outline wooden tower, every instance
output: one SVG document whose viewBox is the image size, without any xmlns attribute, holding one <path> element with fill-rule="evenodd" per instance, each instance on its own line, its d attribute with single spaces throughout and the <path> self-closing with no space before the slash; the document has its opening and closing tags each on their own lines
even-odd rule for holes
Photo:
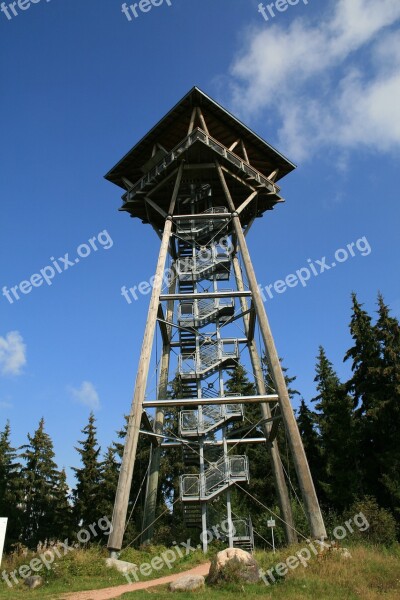
<svg viewBox="0 0 400 600">
<path fill-rule="evenodd" d="M 204 550 L 207 546 L 207 530 L 211 525 L 211 509 L 217 498 L 224 501 L 225 516 L 229 525 L 226 541 L 230 545 L 251 549 L 253 544 L 251 519 L 232 515 L 230 496 L 232 487 L 245 485 L 249 477 L 249 467 L 246 455 L 237 453 L 237 444 L 263 443 L 270 458 L 282 517 L 288 542 L 296 540 L 288 492 L 276 439 L 279 423 L 283 422 L 295 467 L 312 537 L 325 538 L 326 533 L 316 493 L 247 245 L 246 237 L 254 221 L 282 201 L 278 181 L 295 168 L 293 164 L 199 89 L 193 88 L 105 177 L 124 189 L 122 210 L 152 226 L 161 241 L 133 397 L 108 546 L 112 555 L 121 550 L 139 435 L 144 432 L 154 440 L 148 478 L 142 542 L 151 541 L 154 526 L 161 452 L 170 446 L 181 446 L 188 473 L 181 473 L 180 497 L 187 526 L 201 529 Z M 256 394 L 245 397 L 227 393 L 225 383 L 230 371 L 240 362 L 246 359 L 255 381 Z M 156 327 L 162 340 L 162 354 L 160 358 L 157 397 L 147 399 L 146 389 Z M 258 403 L 262 434 L 235 434 L 233 423 L 242 420 L 246 404 Z M 179 434 L 172 437 L 165 430 L 165 412 L 170 406 L 179 407 Z M 259 350 L 265 352 L 274 388 L 267 392 Z M 182 391 L 178 399 L 168 398 L 168 384 L 176 376 Z M 255 339 L 256 326 L 259 330 L 264 347 L 258 350 Z M 234 332 L 239 322 L 241 336 Z"/>
</svg>

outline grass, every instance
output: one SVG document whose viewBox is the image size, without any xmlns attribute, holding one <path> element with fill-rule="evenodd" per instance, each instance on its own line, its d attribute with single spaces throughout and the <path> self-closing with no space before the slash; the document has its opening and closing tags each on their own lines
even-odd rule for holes
<svg viewBox="0 0 400 600">
<path fill-rule="evenodd" d="M 307 568 L 301 566 L 289 572 L 285 578 L 275 585 L 266 586 L 263 582 L 252 585 L 245 585 L 229 583 L 222 586 L 209 587 L 204 591 L 194 593 L 196 600 L 210 600 L 210 597 L 220 600 L 236 600 L 239 594 L 249 600 L 265 598 L 275 600 L 370 600 L 400 600 L 400 545 L 389 548 L 356 545 L 350 548 L 352 560 L 345 560 L 337 553 L 331 553 L 312 559 Z M 0 600 L 18 600 L 28 595 L 34 599 L 57 599 L 62 593 L 109 587 L 126 583 L 122 575 L 113 570 L 106 569 L 102 560 L 106 555 L 105 551 L 95 548 L 88 551 L 78 550 L 57 561 L 54 569 L 48 572 L 45 586 L 36 590 L 30 591 L 22 584 L 11 589 L 2 581 L 0 585 Z M 186 570 L 204 561 L 204 555 L 199 552 L 195 552 L 176 561 L 172 570 L 164 568 L 148 576 L 147 580 Z M 301 547 L 281 550 L 275 556 L 270 552 L 257 552 L 255 556 L 261 568 L 267 570 L 297 551 Z M 145 591 L 124 594 L 123 599 L 148 600 L 150 593 L 158 600 L 171 600 L 171 595 L 166 586 L 158 586 Z M 147 562 L 164 551 L 163 547 L 152 547 L 147 552 L 127 550 L 121 558 L 139 564 Z M 9 567 L 18 565 L 9 565 L 6 560 L 1 567 L 8 571 Z M 185 593 L 182 598 L 186 598 L 189 593 Z"/>
<path fill-rule="evenodd" d="M 114 569 L 110 569 L 105 566 L 104 561 L 108 556 L 107 550 L 99 547 L 93 547 L 87 550 L 78 549 L 53 562 L 51 570 L 43 569 L 37 574 L 42 576 L 45 582 L 43 586 L 34 590 L 28 590 L 19 577 L 21 583 L 10 588 L 4 580 L 0 578 L 0 600 L 19 600 L 28 594 L 34 599 L 56 599 L 62 594 L 78 591 L 83 591 L 127 584 L 128 582 L 123 575 Z M 139 580 L 144 581 L 187 570 L 205 561 L 203 552 L 197 551 L 193 552 L 186 556 L 183 548 L 183 558 L 178 558 L 171 569 L 165 567 L 146 576 L 139 574 Z M 129 549 L 122 552 L 120 558 L 138 565 L 150 562 L 155 556 L 159 556 L 168 549 L 161 546 L 153 546 L 144 551 Z M 31 554 L 28 558 L 13 559 L 5 557 L 1 566 L 1 572 L 5 571 L 9 573 L 30 562 L 35 555 Z"/>
</svg>

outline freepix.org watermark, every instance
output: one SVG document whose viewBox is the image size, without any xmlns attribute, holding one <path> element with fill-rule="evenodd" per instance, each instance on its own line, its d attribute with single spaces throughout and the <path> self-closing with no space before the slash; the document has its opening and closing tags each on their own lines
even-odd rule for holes
<svg viewBox="0 0 400 600">
<path fill-rule="evenodd" d="M 215 241 L 206 247 L 198 247 L 195 257 L 187 257 L 180 259 L 180 265 L 183 270 L 190 270 L 194 262 L 200 267 L 209 264 L 216 252 L 220 255 L 229 256 L 234 252 L 234 246 L 228 236 L 223 236 L 217 241 Z M 132 304 L 132 298 L 136 301 L 139 299 L 139 295 L 145 295 L 150 294 L 158 278 L 154 275 L 147 281 L 143 281 L 138 284 L 128 289 L 125 285 L 121 289 L 121 294 L 125 299 L 128 304 Z M 162 282 L 164 287 L 169 287 L 176 275 L 172 269 L 167 268 L 162 277 Z"/>
<path fill-rule="evenodd" d="M 159 7 L 165 3 L 170 7 L 172 6 L 172 0 L 139 0 L 141 1 L 128 5 L 127 3 L 123 3 L 121 8 L 122 12 L 126 17 L 128 21 L 133 21 L 133 18 L 136 19 L 140 16 L 140 13 L 144 14 L 147 13 L 155 7 Z"/>
<path fill-rule="evenodd" d="M 331 270 L 350 259 L 359 255 L 363 257 L 368 256 L 373 251 L 366 237 L 364 236 L 355 242 L 348 243 L 345 248 L 340 248 L 335 252 L 333 261 L 329 262 L 327 257 L 325 256 L 318 260 L 307 259 L 307 265 L 300 268 L 285 277 L 285 279 L 278 279 L 275 282 L 265 286 L 259 284 L 259 289 L 264 303 L 269 299 L 273 299 L 275 295 L 280 295 L 286 292 L 288 289 L 297 287 L 299 284 L 305 288 L 311 279 Z"/>
<path fill-rule="evenodd" d="M 50 257 L 51 264 L 44 267 L 30 277 L 29 280 L 24 280 L 9 289 L 6 285 L 2 287 L 2 295 L 7 299 L 10 304 L 13 304 L 15 300 L 19 300 L 25 295 L 27 295 L 35 288 L 41 287 L 45 282 L 48 286 L 51 286 L 56 275 L 63 273 L 77 264 L 83 259 L 87 258 L 93 251 L 97 252 L 99 246 L 105 250 L 110 249 L 113 245 L 113 241 L 106 229 L 88 240 L 88 243 L 84 243 L 79 245 L 76 250 L 77 257 L 70 259 L 69 253 L 65 253 L 64 256 L 57 259 Z"/>
<path fill-rule="evenodd" d="M 60 559 L 79 548 L 81 544 L 86 544 L 94 538 L 100 535 L 109 535 L 112 531 L 112 525 L 108 517 L 104 516 L 86 528 L 82 528 L 77 534 L 77 542 L 71 544 L 68 538 L 62 542 L 58 542 L 41 553 L 27 564 L 22 565 L 13 571 L 8 572 L 3 570 L 1 577 L 7 584 L 11 588 L 15 585 L 19 584 L 27 578 L 46 569 L 50 571 L 56 559 Z"/>
<path fill-rule="evenodd" d="M 310 561 L 313 556 L 317 556 L 332 548 L 336 548 L 334 545 L 323 540 L 317 540 L 311 541 L 307 540 L 307 545 L 302 548 L 294 555 L 290 555 L 285 562 L 278 563 L 266 571 L 262 570 L 259 572 L 262 579 L 267 586 L 276 583 L 278 577 L 283 577 L 291 570 L 295 570 L 301 565 L 306 569 Z M 362 532 L 366 531 L 370 526 L 366 516 L 361 512 L 345 522 L 344 526 L 337 526 L 333 531 L 334 540 L 340 541 L 344 540 L 350 532 L 352 535 L 357 529 Z M 347 555 L 350 557 L 350 553 L 346 550 Z"/>
<path fill-rule="evenodd" d="M 178 558 L 183 558 L 190 555 L 191 553 L 201 549 L 204 541 L 209 544 L 214 540 L 226 540 L 229 535 L 236 535 L 236 529 L 232 521 L 227 519 L 218 524 L 213 526 L 200 534 L 199 538 L 202 543 L 192 546 L 192 541 L 190 537 L 187 541 L 179 544 L 173 541 L 173 547 L 166 550 L 159 555 L 152 558 L 150 562 L 144 562 L 136 566 L 131 570 L 122 574 L 129 583 L 140 581 L 140 574 L 144 577 L 149 577 L 154 571 L 158 571 L 165 567 L 171 569 L 173 565 Z"/>
<path fill-rule="evenodd" d="M 32 5 L 37 4 L 43 0 L 18 0 L 9 3 L 1 2 L 0 7 L 0 11 L 5 15 L 8 20 L 11 20 L 15 17 L 19 15 L 21 11 L 25 11 L 29 9 Z M 44 0 L 48 3 L 51 0 Z"/>
<path fill-rule="evenodd" d="M 288 10 L 289 6 L 295 6 L 302 2 L 304 5 L 308 5 L 309 0 L 277 0 L 265 5 L 263 3 L 259 3 L 258 7 L 258 11 L 266 21 L 275 18 L 278 12 L 282 13 Z"/>
</svg>

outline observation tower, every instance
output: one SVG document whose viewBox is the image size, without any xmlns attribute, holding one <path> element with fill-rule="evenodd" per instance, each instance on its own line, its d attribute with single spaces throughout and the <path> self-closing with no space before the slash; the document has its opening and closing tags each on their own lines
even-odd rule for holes
<svg viewBox="0 0 400 600">
<path fill-rule="evenodd" d="M 150 542 L 154 532 L 161 454 L 171 448 L 181 447 L 185 467 L 180 478 L 180 500 L 186 526 L 201 529 L 203 548 L 207 549 L 207 530 L 212 529 L 215 503 L 223 504 L 225 521 L 234 526 L 227 528 L 226 545 L 252 550 L 254 543 L 251 517 L 232 513 L 231 488 L 245 490 L 249 477 L 249 465 L 245 450 L 247 444 L 264 444 L 266 461 L 271 461 L 277 497 L 288 543 L 296 540 L 289 496 L 277 442 L 278 427 L 285 427 L 312 538 L 325 538 L 326 533 L 316 493 L 248 248 L 246 238 L 255 219 L 263 217 L 282 201 L 278 182 L 295 168 L 292 163 L 207 95 L 195 87 L 108 172 L 106 178 L 124 190 L 121 210 L 151 226 L 161 241 L 137 373 L 112 521 L 113 529 L 107 546 L 114 556 L 122 546 L 139 435 L 147 435 L 153 442 L 147 485 L 142 543 Z M 246 364 L 254 381 L 256 393 L 245 396 L 229 393 L 226 384 L 234 367 Z M 158 383 L 155 398 L 149 398 L 146 390 L 156 334 L 162 341 L 162 351 L 158 367 Z M 173 406 L 178 412 L 179 430 L 170 435 L 164 419 Z M 246 407 L 252 404 L 259 408 L 259 419 L 252 428 L 245 423 Z M 273 388 L 268 390 L 261 358 L 265 355 Z M 173 378 L 181 391 L 173 398 L 167 389 Z M 254 336 L 258 328 L 262 345 L 259 349 Z"/>
</svg>

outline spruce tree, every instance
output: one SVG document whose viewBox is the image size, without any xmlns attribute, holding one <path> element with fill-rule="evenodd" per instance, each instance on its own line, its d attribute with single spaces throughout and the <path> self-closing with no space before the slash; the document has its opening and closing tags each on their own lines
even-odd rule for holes
<svg viewBox="0 0 400 600">
<path fill-rule="evenodd" d="M 97 503 L 101 479 L 101 465 L 99 459 L 100 448 L 97 441 L 97 431 L 93 412 L 90 412 L 88 423 L 82 431 L 85 437 L 78 442 L 81 447 L 76 449 L 80 456 L 80 460 L 82 464 L 82 468 L 73 468 L 77 482 L 76 487 L 73 492 L 74 502 L 74 513 L 76 526 L 86 528 L 92 524 L 97 522 L 103 515 L 99 514 Z"/>
<path fill-rule="evenodd" d="M 379 416 L 382 405 L 382 371 L 381 346 L 376 329 L 373 325 L 371 316 L 363 309 L 357 298 L 356 294 L 352 294 L 353 310 L 350 325 L 350 332 L 354 343 L 345 356 L 344 361 L 351 360 L 352 376 L 346 385 L 346 390 L 352 394 L 355 408 L 355 427 L 359 458 L 358 468 L 355 475 L 359 480 L 361 494 L 374 496 L 381 504 L 382 500 L 382 486 L 379 480 L 381 464 L 380 457 L 384 451 L 386 442 L 382 437 L 379 430 Z"/>
<path fill-rule="evenodd" d="M 275 487 L 271 463 L 266 444 L 248 444 L 244 443 L 237 445 L 234 450 L 234 454 L 244 454 L 248 457 L 250 474 L 249 483 L 244 487 L 254 497 L 265 505 L 272 507 L 276 505 Z M 244 421 L 230 425 L 227 437 L 249 437 L 253 438 L 265 436 L 261 425 L 262 415 L 259 404 L 245 404 L 244 409 Z M 241 517 L 246 517 L 251 514 L 255 529 L 264 533 L 265 512 L 259 510 L 259 505 L 249 496 L 241 491 L 232 490 L 232 500 L 233 510 Z M 225 388 L 227 395 L 236 394 L 243 396 L 256 394 L 255 384 L 249 380 L 246 370 L 243 365 L 239 364 L 232 370 L 230 378 L 226 381 Z M 234 433 L 237 429 L 241 433 Z"/>
<path fill-rule="evenodd" d="M 315 381 L 317 385 L 318 395 L 312 400 L 316 403 L 317 415 L 317 422 L 320 435 L 320 444 L 324 465 L 323 472 L 320 472 L 320 484 L 324 492 L 324 499 L 328 506 L 341 512 L 352 504 L 359 489 L 357 482 L 357 456 L 358 450 L 353 412 L 352 400 L 338 377 L 326 355 L 324 348 L 320 346 L 317 361 Z"/>
<path fill-rule="evenodd" d="M 104 516 L 111 520 L 118 481 L 120 468 L 120 462 L 117 457 L 117 450 L 116 450 L 115 444 L 108 447 L 101 464 L 101 479 L 98 494 L 98 503 L 97 503 L 99 515 L 100 517 Z"/>
<path fill-rule="evenodd" d="M 7 422 L 5 428 L 0 434 L 0 515 L 8 518 L 7 532 L 6 537 L 6 549 L 20 540 L 22 511 L 21 512 L 22 490 L 21 465 L 18 461 L 18 455 L 16 449 L 12 447 L 10 437 L 11 430 L 9 422 Z"/>
<path fill-rule="evenodd" d="M 380 381 L 379 402 L 374 415 L 377 425 L 377 437 L 379 434 L 382 449 L 379 458 L 382 487 L 380 500 L 383 505 L 391 509 L 400 521 L 400 447 L 399 443 L 400 421 L 400 325 L 398 320 L 390 315 L 390 309 L 385 303 L 383 297 L 379 293 L 378 298 L 378 318 L 375 328 L 377 337 L 381 350 L 381 365 L 378 376 Z"/>
<path fill-rule="evenodd" d="M 75 529 L 73 517 L 73 510 L 71 500 L 71 494 L 69 486 L 67 482 L 67 478 L 65 469 L 63 469 L 58 473 L 57 482 L 54 491 L 54 511 L 51 517 L 54 523 L 54 530 L 56 539 L 63 541 L 67 538 L 70 539 L 75 532 Z"/>
<path fill-rule="evenodd" d="M 53 442 L 44 429 L 44 419 L 42 418 L 37 429 L 32 436 L 28 434 L 29 444 L 23 446 L 23 452 L 20 456 L 26 461 L 22 469 L 23 485 L 23 503 L 22 532 L 21 541 L 30 547 L 35 548 L 39 541 L 56 540 L 58 536 L 54 516 L 57 504 L 57 490 L 59 479 L 59 473 L 54 458 Z"/>
<path fill-rule="evenodd" d="M 297 422 L 313 479 L 319 500 L 322 504 L 324 500 L 324 494 L 320 483 L 323 478 L 323 462 L 320 436 L 318 432 L 317 421 L 317 414 L 309 408 L 303 398 L 297 413 Z"/>
</svg>

